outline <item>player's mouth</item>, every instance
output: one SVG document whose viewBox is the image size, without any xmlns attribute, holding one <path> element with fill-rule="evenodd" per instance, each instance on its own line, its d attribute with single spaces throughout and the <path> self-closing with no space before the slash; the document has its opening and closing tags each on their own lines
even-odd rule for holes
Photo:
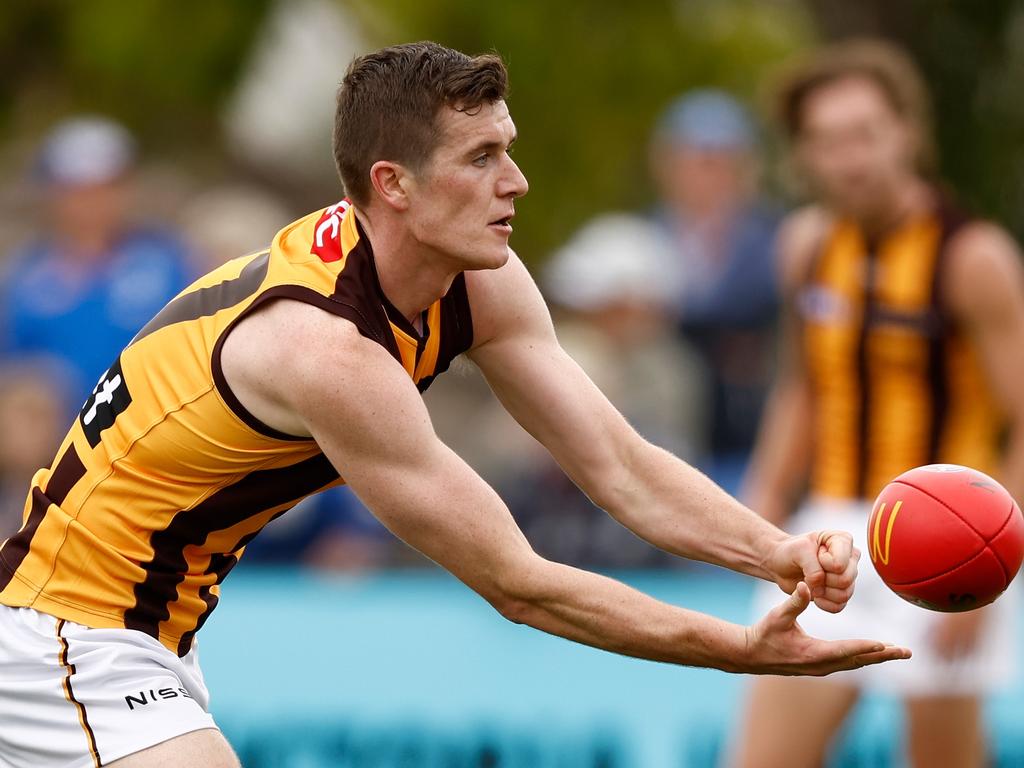
<svg viewBox="0 0 1024 768">
<path fill-rule="evenodd" d="M 491 221 L 488 226 L 501 232 L 509 235 L 512 231 L 511 220 L 515 214 L 514 212 L 510 212 L 507 216 Z"/>
</svg>

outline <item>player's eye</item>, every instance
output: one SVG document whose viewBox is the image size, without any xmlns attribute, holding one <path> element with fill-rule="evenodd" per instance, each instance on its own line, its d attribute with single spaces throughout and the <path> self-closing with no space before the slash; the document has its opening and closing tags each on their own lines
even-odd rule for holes
<svg viewBox="0 0 1024 768">
<path fill-rule="evenodd" d="M 487 153 L 485 153 L 475 158 L 472 162 L 473 164 L 479 167 L 484 167 L 487 163 L 489 156 Z"/>
</svg>

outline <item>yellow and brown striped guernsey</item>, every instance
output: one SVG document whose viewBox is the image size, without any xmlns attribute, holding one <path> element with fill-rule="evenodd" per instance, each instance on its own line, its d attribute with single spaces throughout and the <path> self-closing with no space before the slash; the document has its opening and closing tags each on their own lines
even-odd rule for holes
<svg viewBox="0 0 1024 768">
<path fill-rule="evenodd" d="M 180 655 L 188 652 L 193 636 L 216 605 L 220 583 L 239 559 L 246 544 L 265 524 L 307 495 L 343 481 L 312 440 L 278 433 L 247 412 L 228 387 L 219 365 L 221 345 L 231 327 L 259 305 L 279 297 L 307 302 L 352 321 L 363 335 L 386 348 L 422 391 L 473 341 L 465 279 L 460 274 L 445 297 L 424 311 L 421 335 L 390 303 L 381 291 L 371 248 L 348 201 L 307 216 L 280 231 L 269 251 L 234 260 L 206 275 L 170 302 L 136 337 L 104 375 L 63 442 L 52 465 L 34 475 L 21 528 L 0 546 L 0 604 L 31 607 L 62 619 L 96 627 L 125 627 L 146 632 Z"/>
<path fill-rule="evenodd" d="M 892 477 L 914 466 L 936 462 L 966 464 L 991 473 L 997 456 L 1001 419 L 970 341 L 941 305 L 941 280 L 946 243 L 961 221 L 942 209 L 912 219 L 877 243 L 868 243 L 859 228 L 851 221 L 838 221 L 827 236 L 798 299 L 804 348 L 814 400 L 814 450 L 812 466 L 812 493 L 833 498 L 873 498 Z"/>
</svg>

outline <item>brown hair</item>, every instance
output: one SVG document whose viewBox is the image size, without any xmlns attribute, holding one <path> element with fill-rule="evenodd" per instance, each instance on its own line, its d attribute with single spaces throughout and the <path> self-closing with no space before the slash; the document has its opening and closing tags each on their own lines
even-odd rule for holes
<svg viewBox="0 0 1024 768">
<path fill-rule="evenodd" d="M 838 43 L 819 50 L 792 65 L 778 78 L 774 95 L 776 116 L 790 140 L 798 138 L 802 129 L 803 109 L 808 97 L 819 88 L 848 77 L 863 77 L 874 83 L 880 90 L 894 111 L 916 129 L 918 136 L 917 164 L 920 170 L 930 170 L 934 167 L 935 155 L 930 104 L 925 84 L 919 71 L 909 56 L 901 49 L 887 42 L 870 39 L 860 39 Z"/>
<path fill-rule="evenodd" d="M 376 161 L 387 159 L 418 169 L 429 159 L 440 137 L 436 123 L 436 116 L 444 105 L 462 111 L 471 111 L 505 98 L 507 91 L 507 69 L 498 55 L 470 56 L 432 42 L 420 42 L 389 47 L 353 59 L 338 90 L 333 142 L 336 165 L 347 195 L 357 204 L 365 206 L 370 196 L 369 170 Z"/>
</svg>

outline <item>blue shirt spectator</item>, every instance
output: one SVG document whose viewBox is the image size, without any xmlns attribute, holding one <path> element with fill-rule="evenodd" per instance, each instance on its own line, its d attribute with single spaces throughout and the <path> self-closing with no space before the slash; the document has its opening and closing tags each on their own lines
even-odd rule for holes
<svg viewBox="0 0 1024 768">
<path fill-rule="evenodd" d="M 101 118 L 79 118 L 62 123 L 48 136 L 39 155 L 37 171 L 45 202 L 45 232 L 12 255 L 2 290 L 3 352 L 7 357 L 48 356 L 64 365 L 71 407 L 76 410 L 105 370 L 138 331 L 167 301 L 187 285 L 191 277 L 185 248 L 181 240 L 167 230 L 131 225 L 127 219 L 133 192 L 129 176 L 134 157 L 134 144 L 124 128 Z"/>
<path fill-rule="evenodd" d="M 85 266 L 69 260 L 58 244 L 48 240 L 31 243 L 13 256 L 3 298 L 7 333 L 7 355 L 21 357 L 43 354 L 57 358 L 68 367 L 68 388 L 76 400 L 82 399 L 131 338 L 167 301 L 188 284 L 184 250 L 179 240 L 167 233 L 153 230 L 124 233 L 97 261 Z"/>
<path fill-rule="evenodd" d="M 721 91 L 707 89 L 687 93 L 669 106 L 656 129 L 651 152 L 652 172 L 660 191 L 660 202 L 654 217 L 673 247 L 681 277 L 676 313 L 682 333 L 700 351 L 710 376 L 710 419 L 708 472 L 728 490 L 735 491 L 754 440 L 761 411 L 772 373 L 774 328 L 779 302 L 775 277 L 774 239 L 781 212 L 760 198 L 757 188 L 758 163 L 754 123 L 736 99 Z"/>
</svg>

